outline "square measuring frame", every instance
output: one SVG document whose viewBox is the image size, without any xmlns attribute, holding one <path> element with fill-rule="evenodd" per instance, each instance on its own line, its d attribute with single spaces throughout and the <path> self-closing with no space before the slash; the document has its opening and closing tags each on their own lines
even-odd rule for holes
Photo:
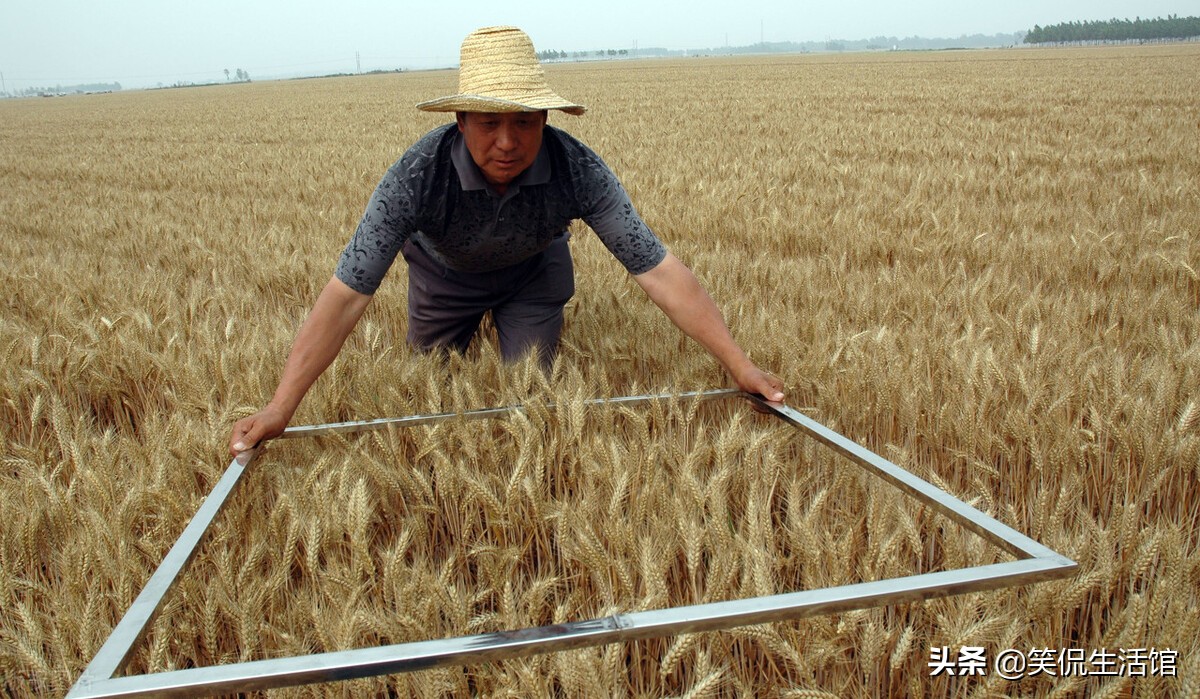
<svg viewBox="0 0 1200 699">
<path fill-rule="evenodd" d="M 1076 572 L 1077 564 L 788 406 L 733 389 L 588 400 L 585 405 L 634 404 L 669 398 L 700 400 L 742 396 L 1014 556 L 1017 560 L 856 584 L 758 597 L 611 615 L 599 619 L 459 637 L 119 677 L 115 677 L 180 574 L 199 546 L 208 528 L 261 448 L 255 447 L 233 460 L 128 610 L 67 695 L 68 699 L 147 696 L 193 696 L 197 694 L 259 690 L 309 683 L 335 681 L 418 670 L 445 665 L 464 665 L 650 637 L 724 629 L 1000 588 L 1066 577 Z M 460 412 L 287 428 L 282 437 L 298 437 L 497 417 L 525 409 L 521 405 Z"/>
</svg>

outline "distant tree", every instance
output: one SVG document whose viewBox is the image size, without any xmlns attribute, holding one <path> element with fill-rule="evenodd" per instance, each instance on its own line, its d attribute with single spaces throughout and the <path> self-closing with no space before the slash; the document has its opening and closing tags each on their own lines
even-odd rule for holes
<svg viewBox="0 0 1200 699">
<path fill-rule="evenodd" d="M 1115 18 L 1105 21 L 1068 22 L 1044 27 L 1037 25 L 1024 37 L 1025 44 L 1097 41 L 1149 41 L 1169 39 L 1185 39 L 1200 36 L 1200 17 L 1180 18 L 1176 15 L 1170 15 L 1166 18 L 1148 19 L 1137 17 L 1133 20 Z"/>
<path fill-rule="evenodd" d="M 227 81 L 229 81 L 230 75 L 230 70 L 227 68 L 225 68 L 224 71 L 226 78 Z"/>
</svg>

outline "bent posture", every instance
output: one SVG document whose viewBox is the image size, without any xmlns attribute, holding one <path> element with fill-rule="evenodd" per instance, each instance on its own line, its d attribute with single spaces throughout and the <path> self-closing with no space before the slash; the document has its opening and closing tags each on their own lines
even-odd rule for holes
<svg viewBox="0 0 1200 699">
<path fill-rule="evenodd" d="M 282 433 L 307 390 L 337 355 L 398 254 L 408 262 L 408 340 L 420 349 L 467 348 L 484 314 L 491 312 L 506 361 L 536 351 L 547 366 L 557 349 L 565 305 L 574 293 L 574 273 L 567 242 L 567 227 L 573 219 L 583 219 L 668 318 L 714 356 L 742 389 L 782 401 L 782 381 L 755 366 L 733 339 L 717 307 L 689 269 L 663 246 L 642 220 L 609 167 L 583 143 L 546 123 L 549 108 L 579 116 L 585 110 L 549 90 L 528 36 L 513 27 L 493 27 L 472 32 L 462 44 L 459 94 L 418 104 L 421 110 L 457 113 L 453 123 L 434 129 L 410 148 L 387 172 L 371 197 L 362 220 L 296 338 L 274 397 L 261 411 L 235 423 L 229 449 L 235 454 Z"/>
</svg>

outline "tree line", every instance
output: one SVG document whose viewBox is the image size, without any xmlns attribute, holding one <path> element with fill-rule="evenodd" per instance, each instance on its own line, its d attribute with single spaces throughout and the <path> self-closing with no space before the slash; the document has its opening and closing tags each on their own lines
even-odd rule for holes
<svg viewBox="0 0 1200 699">
<path fill-rule="evenodd" d="M 40 87 L 32 87 L 14 90 L 14 95 L 26 97 L 44 95 L 56 95 L 120 91 L 122 88 L 119 82 L 111 83 L 95 83 L 64 86 L 60 85 Z"/>
<path fill-rule="evenodd" d="M 537 52 L 540 61 L 570 59 L 585 59 L 591 57 L 609 57 L 626 56 L 630 53 L 628 49 L 602 49 L 593 51 L 576 51 L 572 52 L 553 50 L 545 50 Z"/>
<path fill-rule="evenodd" d="M 1200 36 L 1200 17 L 1189 17 L 1181 18 L 1176 15 L 1171 15 L 1166 18 L 1146 19 L 1114 19 L 1103 21 L 1068 22 L 1042 27 L 1036 25 L 1025 37 L 1024 42 L 1028 44 L 1094 41 L 1139 41 L 1192 38 Z"/>
</svg>

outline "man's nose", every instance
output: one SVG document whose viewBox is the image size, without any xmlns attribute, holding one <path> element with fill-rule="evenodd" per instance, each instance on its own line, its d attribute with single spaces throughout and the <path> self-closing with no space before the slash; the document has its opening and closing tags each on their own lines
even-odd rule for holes
<svg viewBox="0 0 1200 699">
<path fill-rule="evenodd" d="M 514 148 L 516 144 L 516 138 L 510 127 L 502 124 L 497 130 L 495 143 L 498 148 L 502 150 L 510 150 Z"/>
</svg>

